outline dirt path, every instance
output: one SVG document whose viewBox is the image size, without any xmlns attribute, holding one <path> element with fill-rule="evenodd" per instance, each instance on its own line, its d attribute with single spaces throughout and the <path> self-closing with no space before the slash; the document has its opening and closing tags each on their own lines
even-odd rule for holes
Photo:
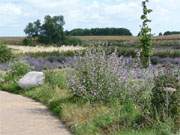
<svg viewBox="0 0 180 135">
<path fill-rule="evenodd" d="M 59 120 L 51 115 L 48 111 L 46 107 L 39 103 L 35 102 L 32 100 L 21 96 L 8 93 L 0 91 L 0 135 L 70 135 L 70 134 Z"/>
</svg>

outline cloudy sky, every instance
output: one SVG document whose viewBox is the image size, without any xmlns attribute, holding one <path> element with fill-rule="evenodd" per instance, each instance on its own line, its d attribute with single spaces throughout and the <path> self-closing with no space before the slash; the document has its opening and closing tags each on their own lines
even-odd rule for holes
<svg viewBox="0 0 180 135">
<path fill-rule="evenodd" d="M 138 33 L 141 22 L 139 18 L 141 14 L 142 9 L 141 8 L 141 0 L 0 0 L 0 36 L 23 36 L 24 34 L 23 30 L 27 24 L 29 22 L 33 21 L 37 19 L 43 19 L 44 16 L 48 14 L 51 15 L 64 15 L 66 23 L 65 28 L 66 30 L 70 30 L 74 28 L 81 28 L 104 27 L 124 27 L 130 29 L 134 35 Z M 153 30 L 153 33 L 157 33 L 162 32 L 169 30 L 171 31 L 175 30 L 180 31 L 180 0 L 149 0 L 151 1 L 149 5 L 153 10 L 151 17 L 152 21 L 151 26 Z"/>
</svg>

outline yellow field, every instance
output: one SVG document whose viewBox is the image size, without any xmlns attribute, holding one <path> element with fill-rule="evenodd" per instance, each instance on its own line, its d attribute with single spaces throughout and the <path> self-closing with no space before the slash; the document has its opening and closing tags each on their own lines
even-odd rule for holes
<svg viewBox="0 0 180 135">
<path fill-rule="evenodd" d="M 13 49 L 14 52 L 18 54 L 21 53 L 31 53 L 46 52 L 53 52 L 55 51 L 60 52 L 73 51 L 85 49 L 82 47 L 75 46 L 77 47 L 72 46 L 68 46 L 56 47 L 50 46 L 46 47 L 40 46 L 33 47 L 27 46 L 22 46 L 12 45 L 8 45 L 9 48 Z"/>
</svg>

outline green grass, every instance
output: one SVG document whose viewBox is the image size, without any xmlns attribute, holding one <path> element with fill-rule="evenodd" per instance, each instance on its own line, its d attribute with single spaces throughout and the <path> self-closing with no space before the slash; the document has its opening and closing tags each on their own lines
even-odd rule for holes
<svg viewBox="0 0 180 135">
<path fill-rule="evenodd" d="M 131 129 L 127 130 L 128 129 L 124 130 L 118 132 L 112 135 L 157 135 L 156 131 L 152 129 L 141 130 L 137 131 L 139 130 L 133 130 Z"/>
<path fill-rule="evenodd" d="M 5 85 L 0 84 L 1 88 L 5 90 L 11 89 L 10 93 L 11 92 L 19 93 L 20 94 L 31 98 L 44 104 L 56 115 L 61 119 L 73 134 L 78 135 L 108 135 L 106 134 L 113 135 L 157 135 L 154 129 L 147 129 L 137 130 L 131 126 L 131 125 L 141 113 L 136 106 L 132 104 L 123 105 L 122 106 L 118 100 L 115 100 L 110 103 L 105 104 L 99 103 L 90 104 L 89 102 L 86 102 L 80 98 L 74 97 L 68 89 L 67 85 L 66 76 L 67 72 L 71 69 L 67 69 L 65 70 L 61 70 L 47 71 L 45 72 L 46 76 L 46 80 L 44 85 L 33 89 L 24 91 L 17 87 L 14 92 L 12 88 L 14 84 L 9 83 Z M 131 110 L 126 111 L 128 107 Z"/>
</svg>

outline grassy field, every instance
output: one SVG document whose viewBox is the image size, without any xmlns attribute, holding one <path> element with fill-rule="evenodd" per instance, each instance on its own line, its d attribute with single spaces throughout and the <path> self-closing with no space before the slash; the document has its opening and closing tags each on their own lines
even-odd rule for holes
<svg viewBox="0 0 180 135">
<path fill-rule="evenodd" d="M 73 36 L 82 40 L 88 41 L 91 40 L 89 41 L 93 40 L 94 42 L 94 40 L 97 41 L 97 40 L 104 41 L 136 41 L 137 39 L 137 37 L 129 36 Z"/>
<path fill-rule="evenodd" d="M 130 54 L 134 56 L 135 52 L 136 49 L 140 47 L 139 46 L 138 38 L 133 36 L 77 36 L 74 38 L 78 38 L 83 41 L 83 45 L 90 46 L 95 44 L 96 45 L 103 45 L 101 46 L 107 45 L 118 47 L 119 54 L 125 54 L 125 56 L 129 56 Z M 162 36 L 154 37 L 153 41 L 154 55 L 153 53 L 154 56 L 173 57 L 180 57 L 180 35 L 173 35 L 169 36 Z M 71 50 L 79 50 L 83 48 L 79 47 L 40 47 L 42 46 L 34 47 L 30 47 L 16 46 L 18 45 L 22 45 L 22 40 L 25 38 L 23 37 L 0 37 L 0 40 L 8 45 L 12 45 L 8 47 L 12 48 L 16 53 L 25 53 L 46 52 L 50 53 L 51 52 L 55 52 Z"/>
<path fill-rule="evenodd" d="M 129 36 L 76 36 L 76 38 L 78 38 L 85 42 L 83 43 L 85 44 L 89 44 L 89 45 L 93 44 L 104 45 L 106 41 L 107 43 L 108 41 L 108 45 L 114 46 L 116 47 L 118 51 L 118 55 L 133 56 L 137 55 L 136 54 L 136 50 L 137 50 L 139 45 L 137 37 Z M 154 37 L 153 44 L 154 44 L 153 48 L 154 48 L 153 56 L 168 57 L 180 57 L 180 35 L 171 35 L 173 36 L 168 36 Z M 70 51 L 74 51 L 83 49 L 83 47 L 65 47 L 67 46 L 61 47 L 47 47 L 39 46 L 35 47 L 19 46 L 23 39 L 23 37 L 1 37 L 0 40 L 1 40 L 6 43 L 9 47 L 13 49 L 15 53 L 34 53 L 38 52 L 40 53 L 45 52 L 49 54 L 50 53 L 65 51 L 69 50 Z M 110 47 L 113 48 L 115 47 Z"/>
<path fill-rule="evenodd" d="M 24 37 L 0 37 L 0 41 L 7 44 L 14 45 L 22 45 L 22 40 L 23 42 Z"/>
<path fill-rule="evenodd" d="M 126 41 L 137 42 L 138 38 L 134 36 L 75 36 L 73 37 L 78 38 L 85 41 Z M 24 38 L 25 37 L 0 37 L 0 40 L 6 43 L 12 45 L 14 45 L 23 44 L 21 43 Z M 158 36 L 153 38 L 154 41 L 180 41 L 180 35 L 172 35 L 168 36 Z"/>
<path fill-rule="evenodd" d="M 136 51 L 139 47 L 139 44 L 138 37 L 130 36 L 76 36 L 76 38 L 78 38 L 85 42 L 85 44 L 89 44 L 89 45 L 93 44 L 97 44 L 104 45 L 113 46 L 109 48 L 114 48 L 114 45 L 115 46 L 119 55 L 131 56 L 135 56 L 136 55 Z M 180 57 L 180 35 L 172 35 L 170 36 L 158 36 L 153 38 L 153 56 L 166 57 Z"/>
<path fill-rule="evenodd" d="M 94 40 L 109 41 L 137 41 L 138 39 L 138 37 L 132 36 L 75 36 L 75 37 L 80 39 L 83 40 Z M 169 36 L 158 36 L 153 38 L 153 40 L 180 40 L 180 35 L 173 35 Z"/>
</svg>

